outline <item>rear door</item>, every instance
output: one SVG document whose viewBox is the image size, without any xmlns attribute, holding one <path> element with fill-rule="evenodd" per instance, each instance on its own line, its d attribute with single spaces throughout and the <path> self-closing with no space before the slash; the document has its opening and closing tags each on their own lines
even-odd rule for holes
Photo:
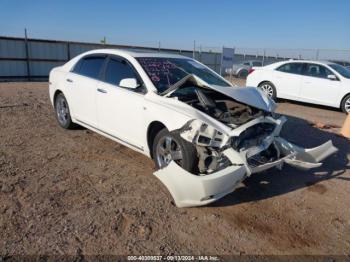
<svg viewBox="0 0 350 262">
<path fill-rule="evenodd" d="M 96 98 L 98 119 L 99 129 L 108 134 L 128 144 L 141 150 L 143 150 L 143 145 L 147 131 L 144 122 L 145 107 L 144 106 L 144 97 L 145 89 L 141 79 L 134 68 L 126 59 L 115 56 L 110 56 L 106 65 L 101 81 L 97 84 L 97 94 Z M 128 78 L 136 78 L 141 86 L 136 89 L 129 89 L 121 87 L 119 84 L 121 80 Z"/>
<path fill-rule="evenodd" d="M 275 86 L 277 92 L 277 96 L 281 98 L 285 98 L 299 100 L 299 96 L 301 85 L 302 71 L 304 63 L 291 62 L 283 65 L 274 70 L 272 74 L 272 82 Z"/>
<path fill-rule="evenodd" d="M 72 71 L 68 74 L 66 79 L 69 90 L 71 100 L 70 105 L 72 109 L 74 118 L 81 122 L 92 126 L 97 128 L 97 123 L 96 100 L 95 102 L 96 94 L 96 86 L 104 63 L 107 56 L 105 55 L 90 55 L 81 59 L 76 65 Z"/>
<path fill-rule="evenodd" d="M 341 86 L 341 83 L 338 78 L 335 80 L 328 79 L 328 75 L 334 75 L 334 73 L 324 66 L 319 64 L 307 63 L 304 69 L 304 75 L 302 79 L 302 84 L 301 91 L 300 95 L 303 101 L 318 104 L 333 106 L 338 106 L 339 94 Z"/>
</svg>

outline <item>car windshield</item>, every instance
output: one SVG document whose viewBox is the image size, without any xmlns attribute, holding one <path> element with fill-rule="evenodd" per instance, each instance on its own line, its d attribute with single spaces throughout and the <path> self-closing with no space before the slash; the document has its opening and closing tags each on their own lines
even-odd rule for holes
<svg viewBox="0 0 350 262">
<path fill-rule="evenodd" d="M 213 85 L 226 86 L 230 86 L 226 81 L 219 76 L 215 74 L 205 66 L 199 63 L 194 60 L 185 58 L 176 58 L 154 57 L 140 57 L 136 58 L 140 64 L 146 72 L 157 89 L 158 93 L 162 93 L 166 90 L 171 86 L 179 81 L 189 74 L 193 74 L 200 78 L 209 84 Z"/>
<path fill-rule="evenodd" d="M 346 78 L 350 79 L 350 70 L 340 65 L 336 64 L 329 64 L 330 67 L 336 71 L 341 75 Z"/>
</svg>

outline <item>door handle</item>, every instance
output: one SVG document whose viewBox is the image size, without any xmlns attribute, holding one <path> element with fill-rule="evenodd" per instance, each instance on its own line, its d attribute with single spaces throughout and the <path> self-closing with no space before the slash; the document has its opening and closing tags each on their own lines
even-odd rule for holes
<svg viewBox="0 0 350 262">
<path fill-rule="evenodd" d="M 68 79 L 66 79 L 66 81 L 72 83 L 73 81 L 74 80 Z"/>
<path fill-rule="evenodd" d="M 98 88 L 97 91 L 101 93 L 106 93 L 108 92 L 104 89 Z"/>
</svg>

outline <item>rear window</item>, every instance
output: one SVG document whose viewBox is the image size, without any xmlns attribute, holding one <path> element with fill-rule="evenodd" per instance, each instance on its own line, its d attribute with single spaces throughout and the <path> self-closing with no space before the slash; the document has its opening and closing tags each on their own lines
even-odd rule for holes
<svg viewBox="0 0 350 262">
<path fill-rule="evenodd" d="M 89 77 L 96 79 L 98 79 L 101 69 L 105 59 L 105 57 L 99 56 L 96 57 L 92 56 L 90 57 L 82 58 L 75 67 L 73 71 L 73 72 Z"/>
<path fill-rule="evenodd" d="M 303 64 L 301 63 L 288 63 L 283 65 L 276 69 L 279 71 L 287 73 L 298 74 L 302 74 Z"/>
</svg>

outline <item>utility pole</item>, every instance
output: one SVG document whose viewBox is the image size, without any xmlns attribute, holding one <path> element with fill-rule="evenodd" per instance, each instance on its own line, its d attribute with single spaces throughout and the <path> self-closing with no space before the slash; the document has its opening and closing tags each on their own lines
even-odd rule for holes
<svg viewBox="0 0 350 262">
<path fill-rule="evenodd" d="M 195 50 L 196 46 L 196 42 L 194 39 L 193 53 L 193 59 L 195 59 Z"/>
<path fill-rule="evenodd" d="M 27 76 L 27 77 L 29 81 L 31 80 L 30 65 L 29 51 L 28 42 L 27 34 L 27 30 L 25 27 L 24 31 L 25 41 L 25 48 L 26 60 Z"/>
<path fill-rule="evenodd" d="M 104 36 L 102 40 L 100 40 L 101 43 L 105 45 L 106 45 L 106 37 Z"/>
</svg>

